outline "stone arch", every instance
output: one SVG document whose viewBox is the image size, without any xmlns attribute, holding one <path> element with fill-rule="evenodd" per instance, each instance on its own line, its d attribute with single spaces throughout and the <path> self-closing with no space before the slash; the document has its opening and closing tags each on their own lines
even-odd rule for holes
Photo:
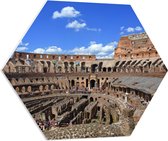
<svg viewBox="0 0 168 141">
<path fill-rule="evenodd" d="M 51 85 L 51 90 L 55 89 L 55 86 L 53 85 Z"/>
<path fill-rule="evenodd" d="M 43 65 L 41 61 L 37 61 L 35 62 L 34 71 L 37 72 L 41 72 L 41 74 L 44 70 L 43 69 Z"/>
<path fill-rule="evenodd" d="M 26 76 L 25 81 L 25 83 L 30 83 L 29 77 L 28 79 Z"/>
<path fill-rule="evenodd" d="M 98 67 L 98 65 L 96 64 L 92 64 L 91 67 L 91 72 L 93 73 L 97 71 Z"/>
<path fill-rule="evenodd" d="M 16 69 L 14 64 L 13 64 L 10 60 L 8 64 L 9 66 L 9 72 L 12 72 L 10 73 L 16 72 Z"/>
<path fill-rule="evenodd" d="M 43 80 L 44 83 L 48 83 L 48 81 L 47 77 L 44 77 Z"/>
<path fill-rule="evenodd" d="M 95 101 L 94 100 L 93 96 L 92 98 L 91 96 L 89 100 L 91 101 L 89 102 L 91 102 Z"/>
<path fill-rule="evenodd" d="M 75 86 L 75 80 L 71 80 L 71 85 L 72 87 Z"/>
<path fill-rule="evenodd" d="M 44 89 L 48 91 L 49 89 L 49 85 L 45 85 Z"/>
<path fill-rule="evenodd" d="M 90 79 L 90 89 L 94 88 L 96 84 L 96 82 L 93 78 L 91 81 Z"/>
<path fill-rule="evenodd" d="M 21 89 L 21 92 L 24 93 L 26 92 L 25 86 L 24 85 Z"/>
<path fill-rule="evenodd" d="M 41 84 L 39 87 L 39 91 L 42 92 L 43 90 L 43 86 Z"/>
<path fill-rule="evenodd" d="M 74 99 L 72 98 L 71 97 L 69 101 L 71 105 L 74 104 Z"/>
<path fill-rule="evenodd" d="M 113 69 L 113 72 L 116 72 L 117 68 L 115 66 Z"/>
<path fill-rule="evenodd" d="M 152 61 L 149 61 L 147 64 L 148 68 L 150 68 L 151 67 Z"/>
<path fill-rule="evenodd" d="M 23 78 L 19 78 L 18 80 L 18 84 L 23 84 L 24 82 Z"/>
<path fill-rule="evenodd" d="M 65 72 L 68 72 L 68 62 L 64 62 L 64 66 Z"/>
<path fill-rule="evenodd" d="M 20 88 L 18 87 L 16 87 L 15 90 L 17 93 L 20 92 Z"/>
<path fill-rule="evenodd" d="M 27 87 L 27 92 L 31 93 L 32 91 L 32 87 L 30 86 Z"/>
<path fill-rule="evenodd" d="M 14 85 L 18 84 L 17 83 L 16 79 L 14 78 L 11 79 L 11 84 Z"/>
<path fill-rule="evenodd" d="M 48 63 L 44 61 L 40 61 L 43 65 L 43 72 L 46 73 L 48 72 Z"/>
<path fill-rule="evenodd" d="M 149 95 L 145 95 L 144 98 L 147 103 L 148 101 L 149 103 L 150 99 Z"/>
<path fill-rule="evenodd" d="M 85 70 L 85 62 L 82 62 L 81 65 L 81 71 L 84 72 Z"/>
<path fill-rule="evenodd" d="M 108 72 L 111 72 L 112 68 L 110 67 L 108 67 Z"/>
<path fill-rule="evenodd" d="M 103 67 L 103 72 L 106 72 L 106 67 Z"/>
<path fill-rule="evenodd" d="M 47 73 L 47 69 L 48 71 L 47 67 L 44 67 L 43 70 L 44 73 Z"/>
</svg>

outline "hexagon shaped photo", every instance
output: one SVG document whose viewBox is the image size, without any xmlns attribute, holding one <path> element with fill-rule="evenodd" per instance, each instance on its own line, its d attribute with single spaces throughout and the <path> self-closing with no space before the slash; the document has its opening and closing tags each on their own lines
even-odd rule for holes
<svg viewBox="0 0 168 141">
<path fill-rule="evenodd" d="M 47 139 L 80 138 L 123 136 L 127 136 L 131 134 L 151 100 L 167 71 L 166 67 L 130 5 L 69 2 L 47 1 L 47 2 L 29 29 L 4 67 L 3 71 L 15 90 L 42 131 Z"/>
</svg>

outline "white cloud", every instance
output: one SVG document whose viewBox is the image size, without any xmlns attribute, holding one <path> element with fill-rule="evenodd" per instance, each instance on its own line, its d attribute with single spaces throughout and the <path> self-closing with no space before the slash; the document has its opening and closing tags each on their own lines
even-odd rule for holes
<svg viewBox="0 0 168 141">
<path fill-rule="evenodd" d="M 41 48 L 38 48 L 36 49 L 32 52 L 37 53 L 41 53 L 41 54 L 45 53 L 45 49 Z"/>
<path fill-rule="evenodd" d="M 139 26 L 134 27 L 130 27 L 126 28 L 123 26 L 121 28 L 120 26 L 121 33 L 120 31 L 120 35 L 122 35 L 126 33 L 128 33 L 139 32 L 143 30 L 143 28 Z"/>
<path fill-rule="evenodd" d="M 99 59 L 110 59 L 114 56 L 114 52 L 108 54 L 101 56 L 103 55 L 97 55 L 96 58 Z"/>
<path fill-rule="evenodd" d="M 18 52 L 22 51 L 21 52 L 28 50 L 28 48 L 26 47 L 17 47 L 16 51 L 20 51 Z"/>
<path fill-rule="evenodd" d="M 89 45 L 96 44 L 96 41 L 90 41 Z"/>
<path fill-rule="evenodd" d="M 88 28 L 87 26 L 86 30 L 90 31 L 101 32 L 101 29 L 99 28 Z"/>
<path fill-rule="evenodd" d="M 120 35 L 123 35 L 124 33 L 125 32 L 120 32 Z"/>
<path fill-rule="evenodd" d="M 66 25 L 66 28 L 70 28 L 76 30 L 74 31 L 79 31 L 80 29 L 84 29 L 88 31 L 99 32 L 101 32 L 101 29 L 99 28 L 91 28 L 87 27 L 86 21 L 85 23 L 83 20 L 79 22 L 80 21 L 75 20 L 71 22 Z"/>
<path fill-rule="evenodd" d="M 125 29 L 127 32 L 134 32 L 136 30 L 132 27 L 127 27 L 129 28 Z"/>
<path fill-rule="evenodd" d="M 19 46 L 28 46 L 30 44 L 28 43 L 23 43 L 23 42 L 22 40 L 19 44 Z"/>
<path fill-rule="evenodd" d="M 67 6 L 67 7 L 62 8 L 60 12 L 58 11 L 53 12 L 52 18 L 54 19 L 61 18 L 73 18 L 77 17 L 81 15 L 79 10 L 78 12 L 74 7 Z M 80 29 L 84 29 L 90 31 L 99 32 L 102 30 L 99 28 L 93 28 L 87 27 L 87 25 L 85 21 L 84 20 L 80 20 L 80 22 L 76 20 L 75 20 L 71 22 L 66 25 L 66 28 L 70 28 L 76 30 L 74 31 L 79 31 Z"/>
<path fill-rule="evenodd" d="M 21 41 L 18 46 L 16 50 L 17 51 L 23 52 L 29 49 L 28 48 L 27 46 L 30 44 L 28 43 L 23 43 L 23 41 Z"/>
<path fill-rule="evenodd" d="M 105 44 L 99 43 L 94 42 L 96 41 L 91 41 L 88 46 L 77 47 L 70 50 L 64 50 L 59 47 L 55 46 L 50 46 L 46 48 L 38 48 L 33 51 L 33 53 L 48 54 L 71 54 L 88 55 L 96 55 L 97 58 L 112 58 L 112 57 L 114 53 L 114 49 L 116 48 L 117 44 L 117 42 L 116 41 L 109 43 Z"/>
<path fill-rule="evenodd" d="M 105 52 L 101 52 L 97 53 L 97 56 L 106 56 L 108 54 Z"/>
<path fill-rule="evenodd" d="M 54 54 L 52 53 L 58 54 L 62 52 L 62 49 L 60 47 L 54 46 L 49 46 L 49 47 L 45 49 L 43 48 L 38 48 L 33 51 L 33 53 L 38 53 L 45 54 L 43 53 L 50 54 Z"/>
<path fill-rule="evenodd" d="M 124 28 L 124 26 L 121 26 L 120 28 L 121 32 Z"/>
<path fill-rule="evenodd" d="M 62 9 L 60 12 L 58 11 L 53 12 L 52 18 L 54 19 L 61 18 L 72 18 L 76 17 L 80 15 L 80 12 L 78 11 L 73 7 L 68 6 L 63 8 Z"/>
<path fill-rule="evenodd" d="M 134 30 L 138 31 L 142 31 L 142 27 L 138 26 L 134 28 L 136 29 Z"/>
<path fill-rule="evenodd" d="M 55 46 L 51 46 L 47 48 L 45 52 L 48 53 L 58 53 L 62 52 L 62 49 L 59 47 Z"/>
<path fill-rule="evenodd" d="M 129 27 L 126 29 L 124 29 L 128 32 L 129 32 L 142 31 L 144 29 L 142 27 L 138 26 L 134 27 Z"/>
<path fill-rule="evenodd" d="M 67 24 L 66 27 L 67 28 L 75 29 L 75 31 L 80 31 L 78 30 L 82 29 L 86 27 L 86 23 L 84 22 L 81 23 L 76 20 L 72 21 L 72 22 Z"/>
<path fill-rule="evenodd" d="M 115 47 L 117 46 L 117 42 L 114 41 L 114 42 L 109 43 L 105 45 L 104 45 L 101 43 L 96 43 L 95 41 L 91 41 L 88 47 L 84 47 L 83 45 L 83 47 L 75 48 L 71 51 L 70 52 L 74 54 L 85 54 L 89 55 L 94 54 L 98 57 L 96 58 L 112 58 L 112 56 L 111 56 L 114 51 Z"/>
</svg>

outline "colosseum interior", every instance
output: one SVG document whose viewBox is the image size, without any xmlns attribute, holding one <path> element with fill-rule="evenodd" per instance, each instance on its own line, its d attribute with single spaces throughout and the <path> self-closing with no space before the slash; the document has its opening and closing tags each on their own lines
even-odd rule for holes
<svg viewBox="0 0 168 141">
<path fill-rule="evenodd" d="M 5 74 L 33 117 L 40 128 L 45 135 L 47 139 L 78 138 L 90 137 L 121 136 L 130 135 L 153 96 L 164 76 L 167 70 L 164 64 L 146 33 L 122 36 L 115 50 L 114 58 L 110 59 L 96 59 L 96 55 L 70 55 L 48 54 L 38 54 L 23 52 L 15 52 L 9 60 L 3 70 Z"/>
</svg>

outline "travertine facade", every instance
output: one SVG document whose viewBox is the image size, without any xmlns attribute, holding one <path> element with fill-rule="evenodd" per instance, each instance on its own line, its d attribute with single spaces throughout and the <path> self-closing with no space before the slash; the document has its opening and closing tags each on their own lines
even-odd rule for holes
<svg viewBox="0 0 168 141">
<path fill-rule="evenodd" d="M 119 40 L 118 47 L 117 46 L 115 54 L 114 58 L 117 59 L 122 59 L 120 60 L 129 59 L 134 59 L 145 58 L 149 59 L 150 58 L 159 57 L 159 56 L 150 39 L 146 33 L 140 33 L 142 34 L 138 34 L 126 36 L 121 37 L 120 42 Z"/>
</svg>

